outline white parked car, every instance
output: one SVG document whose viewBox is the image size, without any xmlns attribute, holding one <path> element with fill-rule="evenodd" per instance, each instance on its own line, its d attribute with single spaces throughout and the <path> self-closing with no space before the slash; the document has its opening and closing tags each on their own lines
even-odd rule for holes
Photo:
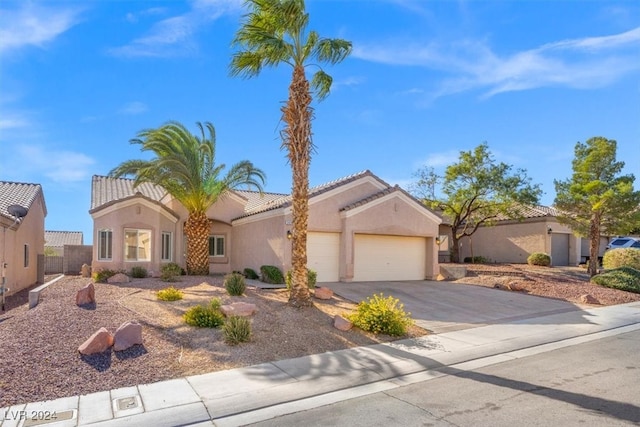
<svg viewBox="0 0 640 427">
<path fill-rule="evenodd" d="M 606 247 L 606 249 L 629 248 L 640 248 L 640 239 L 632 237 L 617 237 L 612 239 Z"/>
</svg>

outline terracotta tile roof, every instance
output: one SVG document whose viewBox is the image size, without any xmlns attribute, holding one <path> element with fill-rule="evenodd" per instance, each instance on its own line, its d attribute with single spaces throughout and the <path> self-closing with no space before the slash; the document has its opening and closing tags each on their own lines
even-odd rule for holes
<svg viewBox="0 0 640 427">
<path fill-rule="evenodd" d="M 151 200 L 158 202 L 167 194 L 166 190 L 159 186 L 149 183 L 143 183 L 134 189 L 134 180 L 125 178 L 114 178 L 103 176 L 94 175 L 92 179 L 91 204 L 91 210 L 113 202 L 131 197 L 139 193 Z"/>
<path fill-rule="evenodd" d="M 234 192 L 247 200 L 247 203 L 245 207 L 245 213 L 252 210 L 262 205 L 273 202 L 284 197 L 286 197 L 289 195 L 278 193 L 273 193 L 263 192 L 261 195 L 258 191 L 239 190 L 235 190 Z"/>
<path fill-rule="evenodd" d="M 555 217 L 560 215 L 560 211 L 553 207 L 538 205 L 534 206 L 520 205 L 516 205 L 515 208 L 516 213 L 525 219 L 548 217 Z M 497 219 L 499 221 L 513 219 L 501 214 Z"/>
<path fill-rule="evenodd" d="M 403 189 L 399 185 L 395 185 L 395 186 L 387 188 L 377 193 L 371 195 L 363 199 L 357 201 L 341 208 L 340 211 L 347 211 L 359 207 L 390 194 L 397 192 L 401 193 L 408 197 L 421 207 L 428 210 L 433 213 L 440 217 L 442 217 L 434 212 L 409 193 Z"/>
<path fill-rule="evenodd" d="M 61 247 L 65 245 L 83 245 L 83 232 L 67 231 L 45 231 L 45 247 Z"/>
<path fill-rule="evenodd" d="M 0 215 L 5 217 L 13 221 L 15 219 L 9 212 L 7 208 L 12 205 L 19 205 L 28 209 L 29 209 L 36 198 L 40 195 L 43 197 L 43 204 L 45 199 L 42 195 L 42 188 L 40 184 L 14 182 L 0 181 Z M 46 206 L 45 208 L 45 216 L 46 214 Z"/>
</svg>

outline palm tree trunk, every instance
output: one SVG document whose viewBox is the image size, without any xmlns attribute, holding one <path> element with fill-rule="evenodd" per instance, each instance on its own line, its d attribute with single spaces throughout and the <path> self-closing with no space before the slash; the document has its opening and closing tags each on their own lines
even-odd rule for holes
<svg viewBox="0 0 640 427">
<path fill-rule="evenodd" d="M 308 285 L 307 266 L 307 249 L 308 199 L 309 180 L 308 176 L 311 151 L 311 128 L 312 110 L 310 106 L 312 100 L 309 88 L 309 83 L 305 75 L 304 66 L 295 66 L 291 84 L 289 88 L 289 99 L 282 109 L 285 126 L 283 133 L 283 146 L 288 150 L 288 157 L 292 171 L 292 212 L 293 216 L 292 249 L 292 284 L 289 300 L 289 304 L 295 307 L 305 307 L 312 306 Z"/>
<path fill-rule="evenodd" d="M 190 213 L 184 228 L 187 239 L 187 257 L 186 261 L 187 267 L 187 274 L 192 275 L 209 275 L 208 246 L 208 240 L 210 227 L 209 220 L 205 213 Z"/>
</svg>

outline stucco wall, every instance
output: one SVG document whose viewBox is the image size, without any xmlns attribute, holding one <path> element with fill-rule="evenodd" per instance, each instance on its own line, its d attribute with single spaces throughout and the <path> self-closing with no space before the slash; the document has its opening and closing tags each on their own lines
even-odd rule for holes
<svg viewBox="0 0 640 427">
<path fill-rule="evenodd" d="M 438 260 L 435 239 L 438 235 L 438 222 L 436 218 L 424 214 L 424 210 L 413 201 L 397 193 L 390 197 L 386 197 L 380 202 L 372 202 L 358 211 L 358 208 L 345 212 L 342 216 L 342 227 L 341 244 L 343 255 L 340 261 L 340 272 L 341 280 L 350 281 L 354 276 L 354 260 L 355 234 L 361 233 L 416 237 L 426 237 L 426 246 L 425 273 L 428 278 L 436 277 L 438 270 Z"/>
<path fill-rule="evenodd" d="M 241 271 L 246 267 L 253 268 L 257 273 L 262 265 L 274 265 L 286 272 L 285 254 L 290 252 L 290 244 L 286 237 L 285 218 L 281 210 L 277 215 L 268 217 L 258 221 L 246 219 L 242 221 L 234 222 L 233 231 L 233 241 L 231 249 L 231 269 Z"/>
<path fill-rule="evenodd" d="M 175 244 L 182 239 L 181 232 L 178 228 L 178 223 L 169 215 L 159 213 L 162 208 L 158 206 L 143 202 L 137 203 L 133 202 L 103 214 L 99 212 L 94 214 L 94 226 L 92 272 L 104 268 L 130 271 L 133 266 L 140 266 L 146 268 L 148 272 L 159 273 L 161 254 L 161 232 L 168 232 L 173 233 L 174 244 L 173 249 L 173 260 L 180 259 L 177 255 L 181 247 Z M 151 261 L 124 261 L 124 237 L 125 229 L 136 229 L 151 230 Z M 106 229 L 112 230 L 112 260 L 99 260 L 99 231 Z"/>
<path fill-rule="evenodd" d="M 10 295 L 36 284 L 38 280 L 38 272 L 37 267 L 38 255 L 44 255 L 44 208 L 41 198 L 37 197 L 29 208 L 28 214 L 22 219 L 21 223 L 9 228 L 14 222 L 3 223 L 3 227 L 0 233 L 0 250 L 4 250 L 4 258 L 7 265 L 5 273 L 5 285 L 9 290 L 6 295 Z M 28 266 L 25 266 L 25 245 L 28 245 Z"/>
<path fill-rule="evenodd" d="M 572 235 L 570 230 L 567 226 L 560 224 L 553 218 L 529 219 L 522 222 L 508 221 L 489 227 L 481 227 L 472 236 L 461 239 L 460 244 L 460 252 L 461 260 L 467 257 L 480 256 L 487 258 L 493 262 L 504 263 L 526 263 L 529 255 L 535 252 L 541 252 L 551 255 L 554 249 L 552 246 L 552 234 L 562 234 L 567 235 L 568 247 L 564 248 L 555 248 L 566 252 L 570 265 L 575 265 L 579 263 L 581 248 L 580 239 Z"/>
</svg>

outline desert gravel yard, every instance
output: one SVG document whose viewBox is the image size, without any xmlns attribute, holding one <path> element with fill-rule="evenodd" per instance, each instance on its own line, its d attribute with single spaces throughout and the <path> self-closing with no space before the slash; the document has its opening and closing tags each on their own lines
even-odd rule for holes
<svg viewBox="0 0 640 427">
<path fill-rule="evenodd" d="M 249 286 L 243 297 L 228 297 L 219 276 L 194 277 L 182 276 L 179 282 L 169 284 L 153 278 L 134 279 L 129 283 L 114 285 L 96 284 L 96 305 L 92 309 L 75 306 L 75 293 L 91 280 L 75 276 L 67 276 L 49 286 L 41 295 L 39 305 L 28 311 L 27 291 L 8 298 L 6 312 L 0 316 L 0 407 L 100 391 L 313 354 L 394 340 L 389 336 L 376 336 L 354 329 L 344 332 L 333 328 L 333 315 L 352 312 L 357 304 L 337 296 L 328 301 L 314 299 L 315 308 L 299 310 L 287 305 L 287 290 L 263 290 Z M 520 292 L 561 299 L 582 305 L 582 295 L 589 294 L 602 305 L 640 301 L 640 295 L 601 287 L 589 283 L 583 270 L 576 268 L 559 269 L 518 265 L 468 265 L 468 277 L 451 282 L 452 286 L 476 285 L 501 288 L 494 292 Z M 256 304 L 258 311 L 252 317 L 253 341 L 235 346 L 225 344 L 221 329 L 194 328 L 185 324 L 181 316 L 187 309 L 198 304 L 206 304 L 214 297 L 220 297 L 223 303 L 242 301 Z M 110 351 L 90 356 L 81 356 L 76 349 L 102 326 L 113 332 L 123 323 L 134 319 L 143 325 L 143 343 L 121 352 Z M 184 300 L 170 302 L 158 301 L 155 292 L 172 285 L 184 291 Z M 428 331 L 412 326 L 408 336 L 423 336 Z"/>
<path fill-rule="evenodd" d="M 24 295 L 19 295 L 8 303 L 6 312 L 0 318 L 0 407 L 87 393 L 238 367 L 388 341 L 395 338 L 369 334 L 358 330 L 340 331 L 333 327 L 333 315 L 351 312 L 356 305 L 339 297 L 326 301 L 314 300 L 315 308 L 300 310 L 287 306 L 287 290 L 264 290 L 248 287 L 243 297 L 229 297 L 222 285 L 222 278 L 213 276 L 200 277 L 183 276 L 179 282 L 169 284 L 156 279 L 133 279 L 130 283 L 114 285 L 96 284 L 96 305 L 92 310 L 75 306 L 75 293 L 91 280 L 75 276 L 67 276 L 49 286 L 41 295 L 39 304 L 30 311 Z M 226 302 L 242 301 L 256 304 L 258 309 L 252 318 L 252 341 L 235 346 L 225 344 L 221 329 L 195 328 L 185 324 L 181 316 L 188 308 L 198 304 L 206 304 L 216 295 Z M 113 333 L 123 322 L 136 320 L 143 325 L 143 343 L 121 352 L 110 351 L 90 356 L 81 356 L 76 349 L 99 328 L 105 327 Z M 186 295 L 183 300 L 171 302 L 158 301 L 154 292 L 170 285 L 182 289 Z M 426 331 L 412 326 L 410 336 L 424 335 Z"/>
</svg>

